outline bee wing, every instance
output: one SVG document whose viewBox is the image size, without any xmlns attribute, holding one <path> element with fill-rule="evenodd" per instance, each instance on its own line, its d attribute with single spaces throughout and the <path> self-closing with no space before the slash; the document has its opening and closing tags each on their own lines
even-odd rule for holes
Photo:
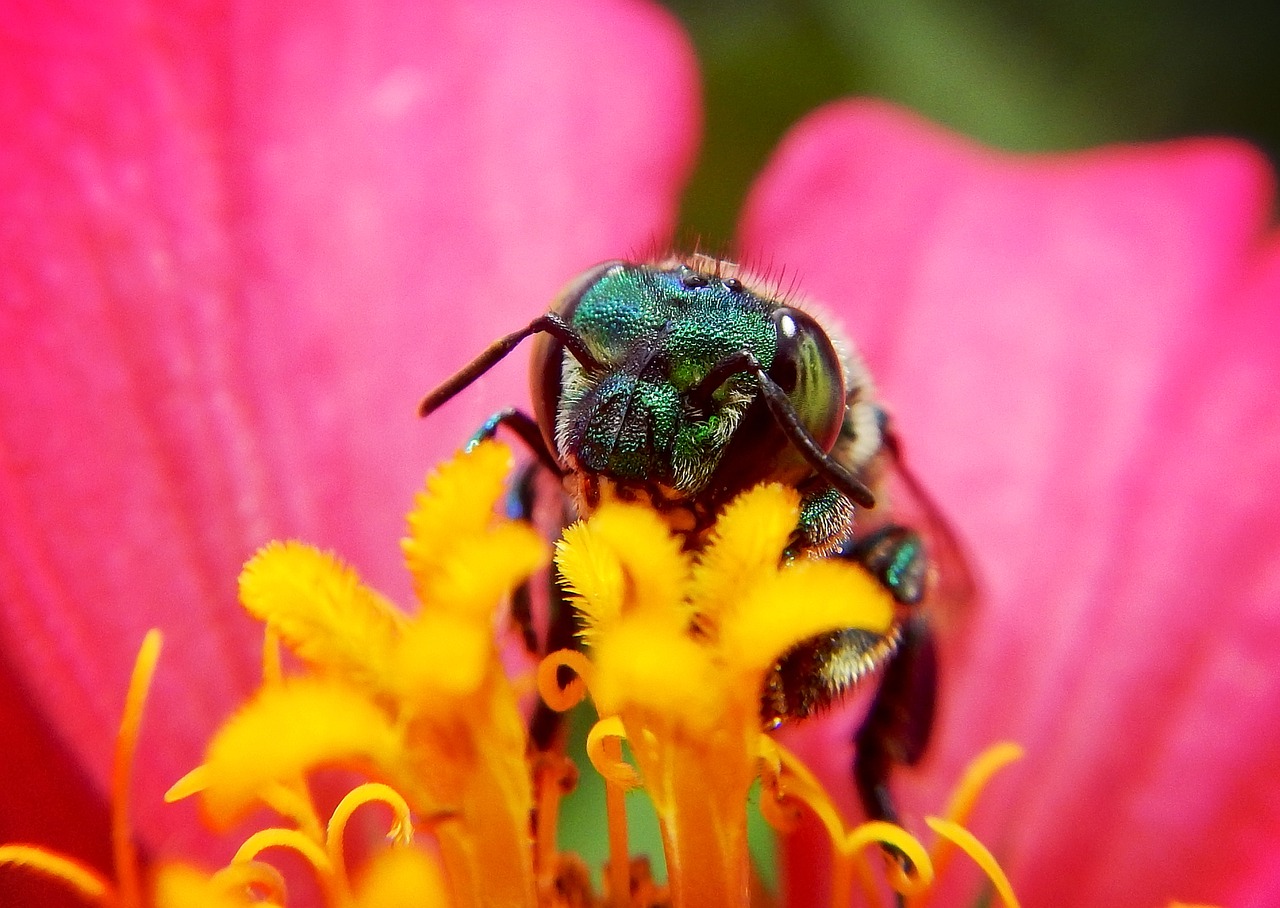
<svg viewBox="0 0 1280 908">
<path fill-rule="evenodd" d="M 960 637 L 979 598 L 979 587 L 961 539 L 932 497 L 906 465 L 899 438 L 889 429 L 885 434 L 882 448 L 887 469 L 886 481 L 892 505 L 894 519 L 914 528 L 922 535 L 930 561 L 930 579 L 924 604 L 929 614 L 930 623 L 944 639 Z"/>
</svg>

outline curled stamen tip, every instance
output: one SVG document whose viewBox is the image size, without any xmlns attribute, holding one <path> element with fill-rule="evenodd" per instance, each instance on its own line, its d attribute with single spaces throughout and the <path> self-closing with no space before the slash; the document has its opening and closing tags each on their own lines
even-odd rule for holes
<svg viewBox="0 0 1280 908">
<path fill-rule="evenodd" d="M 591 663 L 584 654 L 571 650 L 559 650 L 544 657 L 538 665 L 536 683 L 539 694 L 548 707 L 558 712 L 566 712 L 582 701 L 588 690 L 588 679 L 591 669 Z M 568 684 L 561 686 L 559 675 L 562 668 L 572 671 L 575 675 Z"/>
<path fill-rule="evenodd" d="M 172 785 L 164 795 L 164 802 L 173 803 L 187 798 L 206 790 L 208 783 L 208 765 L 201 764 L 189 772 Z"/>
<path fill-rule="evenodd" d="M 606 742 L 613 740 L 620 742 L 626 740 L 626 733 L 621 720 L 618 716 L 611 716 L 600 720 L 593 726 L 588 735 L 586 748 L 589 759 L 597 771 L 608 781 L 625 789 L 636 788 L 640 783 L 640 778 L 636 769 L 624 760 L 610 753 Z"/>
<path fill-rule="evenodd" d="M 894 824 L 882 821 L 868 821 L 856 827 L 848 833 L 838 847 L 843 854 L 850 855 L 861 852 L 867 845 L 877 844 L 902 857 L 900 862 L 890 862 L 889 880 L 892 887 L 901 894 L 911 896 L 927 890 L 934 880 L 934 869 L 929 854 L 919 840 L 902 828 Z"/>
</svg>

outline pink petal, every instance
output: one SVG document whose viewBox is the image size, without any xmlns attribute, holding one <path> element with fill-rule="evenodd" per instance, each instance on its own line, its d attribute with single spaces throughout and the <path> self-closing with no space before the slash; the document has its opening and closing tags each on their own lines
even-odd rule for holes
<svg viewBox="0 0 1280 908">
<path fill-rule="evenodd" d="M 1159 904 L 1170 898 L 1220 898 L 1265 858 L 1245 843 L 1274 839 L 1276 750 L 1261 723 L 1280 706 L 1280 687 L 1270 680 L 1280 649 L 1274 570 L 1280 500 L 1267 476 L 1280 466 L 1280 422 L 1275 415 L 1278 285 L 1259 238 L 1270 201 L 1271 177 L 1259 154 L 1235 142 L 1203 140 L 1040 158 L 1016 158 L 984 151 L 881 104 L 853 103 L 829 107 L 810 118 L 787 140 L 750 200 L 742 231 L 746 256 L 788 264 L 804 290 L 836 307 L 883 385 L 912 462 L 967 539 L 986 590 L 968 660 L 948 672 L 945 711 L 931 768 L 905 795 L 913 814 L 936 809 L 965 761 L 997 738 L 1018 739 L 1030 752 L 980 816 L 977 830 L 1001 852 L 1026 903 Z M 1244 795 L 1257 798 L 1243 826 Z"/>
<path fill-rule="evenodd" d="M 691 53 L 671 18 L 635 2 L 496 2 L 252 4 L 192 8 L 140 2 L 25 8 L 3 30 L 6 76 L 0 89 L 0 220 L 8 234 L 0 264 L 0 385 L 6 403 L 0 415 L 0 640 L 40 703 L 100 782 L 104 779 L 129 667 L 145 627 L 159 625 L 168 636 L 143 742 L 146 763 L 136 800 L 142 826 L 156 832 L 176 816 L 158 794 L 197 761 L 211 726 L 255 683 L 258 632 L 235 607 L 235 579 L 243 559 L 268 538 L 293 535 L 339 551 L 390 593 L 406 592 L 396 544 L 411 494 L 427 467 L 501 404 L 526 401 L 519 364 L 512 362 L 427 424 L 414 418 L 417 398 L 498 335 L 528 321 L 577 269 L 667 235 L 693 150 L 697 109 Z"/>
</svg>

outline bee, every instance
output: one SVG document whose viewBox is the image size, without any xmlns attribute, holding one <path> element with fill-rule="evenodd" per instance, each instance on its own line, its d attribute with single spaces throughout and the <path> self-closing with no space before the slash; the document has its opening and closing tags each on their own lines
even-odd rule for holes
<svg viewBox="0 0 1280 908">
<path fill-rule="evenodd" d="M 878 688 L 855 736 L 853 779 L 868 817 L 898 822 L 888 780 L 894 765 L 915 765 L 925 754 L 934 720 L 938 669 L 929 599 L 967 600 L 972 588 L 953 536 L 930 500 L 906 469 L 886 411 L 859 356 L 827 320 L 784 300 L 782 295 L 732 262 L 696 254 L 643 263 L 609 261 L 590 269 L 565 287 L 549 311 L 496 342 L 423 399 L 419 412 L 425 417 L 459 393 L 529 337 L 535 339 L 531 365 L 532 415 L 510 408 L 491 417 L 472 440 L 490 437 L 504 426 L 519 435 L 568 493 L 574 515 L 587 515 L 606 499 L 647 500 L 695 545 L 728 500 L 757 483 L 771 481 L 793 485 L 801 495 L 800 515 L 784 557 L 837 557 L 861 564 L 890 593 L 896 604 L 895 621 L 885 635 L 851 628 L 810 639 L 785 654 L 770 671 L 761 698 L 761 722 L 771 727 L 819 713 L 860 682 L 878 675 Z M 548 630 L 548 648 L 574 644 L 572 622 Z M 550 737 L 547 715 L 534 718 L 532 737 L 537 745 Z M 527 473 L 519 497 L 525 515 L 532 509 L 533 484 Z M 514 604 L 532 644 L 527 602 Z M 948 560 L 957 567 L 942 574 L 936 566 Z"/>
</svg>

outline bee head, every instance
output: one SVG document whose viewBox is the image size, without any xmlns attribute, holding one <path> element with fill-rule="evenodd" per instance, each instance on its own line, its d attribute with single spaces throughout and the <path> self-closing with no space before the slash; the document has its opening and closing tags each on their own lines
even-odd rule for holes
<svg viewBox="0 0 1280 908">
<path fill-rule="evenodd" d="M 719 485 L 729 492 L 765 478 L 790 483 L 811 472 L 838 437 L 845 403 L 842 367 L 830 340 L 814 318 L 747 287 L 731 264 L 702 257 L 642 265 L 611 261 L 587 273 L 561 294 L 554 311 L 575 332 L 587 354 L 581 357 L 554 335 L 539 336 L 533 367 L 535 411 L 549 446 L 568 462 L 569 468 L 607 476 L 623 483 L 657 483 L 679 496 L 694 496 Z M 811 450 L 800 450 L 795 442 L 798 435 Z"/>
</svg>

